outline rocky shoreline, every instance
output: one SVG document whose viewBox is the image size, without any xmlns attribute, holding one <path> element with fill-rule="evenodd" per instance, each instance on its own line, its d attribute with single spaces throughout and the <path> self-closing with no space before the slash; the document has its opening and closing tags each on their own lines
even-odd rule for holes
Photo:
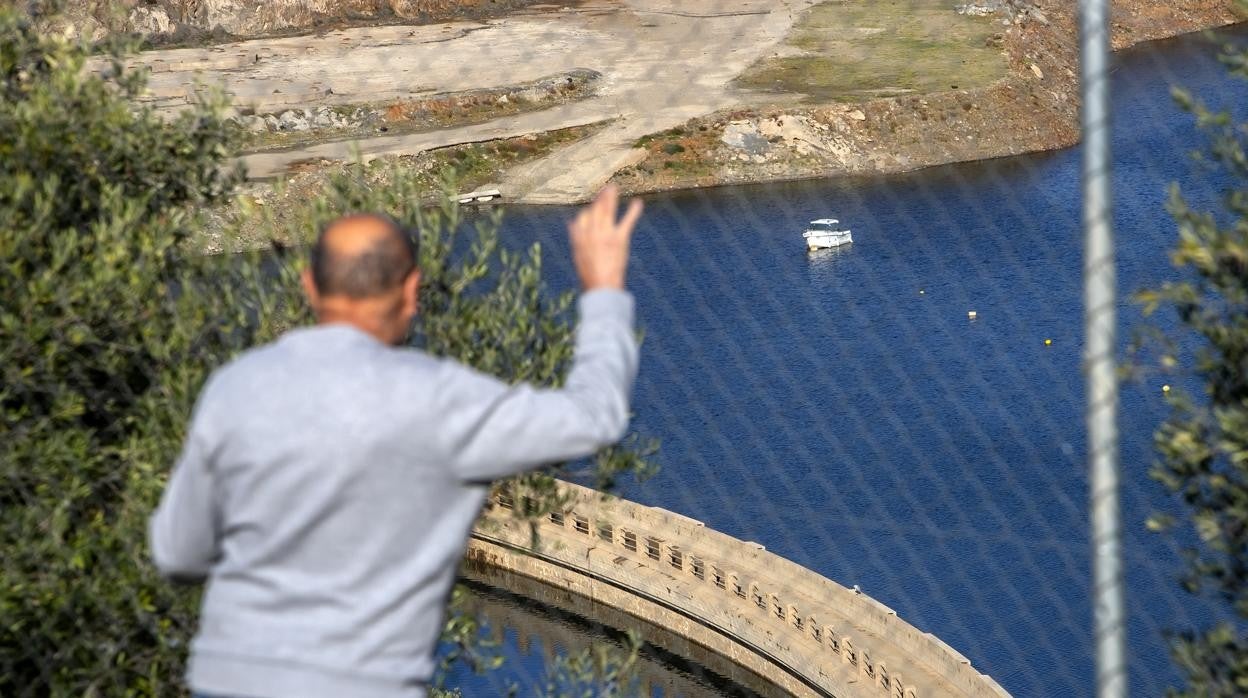
<svg viewBox="0 0 1248 698">
<path fill-rule="evenodd" d="M 948 164 L 1054 150 L 1075 145 L 1079 139 L 1078 30 L 1074 4 L 1055 0 L 982 0 L 960 6 L 965 13 L 991 17 L 1002 23 L 1000 40 L 1009 62 L 1008 76 L 985 88 L 883 98 L 859 103 L 729 110 L 692 120 L 683 126 L 638 143 L 647 153 L 640 162 L 617 173 L 612 180 L 633 194 L 702 187 L 842 176 L 889 174 Z M 1152 0 L 1117 0 L 1114 4 L 1112 44 L 1116 51 L 1145 42 L 1233 24 L 1248 18 L 1248 7 L 1233 0 L 1194 0 L 1169 4 Z"/>
<path fill-rule="evenodd" d="M 340 28 L 389 24 L 423 24 L 451 20 L 485 20 L 540 4 L 543 0 L 67 0 L 63 13 L 42 21 L 44 31 L 95 41 L 110 35 L 123 34 L 139 35 L 151 47 L 218 44 L 246 39 L 288 36 Z"/>
<path fill-rule="evenodd" d="M 202 76 L 213 76 L 230 95 L 249 144 L 243 158 L 258 179 L 330 164 L 357 152 L 362 159 L 420 155 L 442 148 L 551 133 L 591 124 L 607 124 L 582 141 L 564 141 L 550 153 L 498 173 L 489 183 L 513 202 L 566 204 L 583 201 L 608 180 L 633 193 L 795 179 L 884 174 L 1069 147 L 1079 140 L 1078 32 L 1075 3 L 1065 0 L 860 0 L 849 2 L 742 0 L 582 0 L 564 5 L 518 0 L 143 0 L 120 0 L 127 29 L 164 40 L 186 29 L 271 38 L 142 52 L 134 60 L 153 72 L 146 101 L 171 113 L 189 104 Z M 1115 48 L 1248 20 L 1248 0 L 1114 0 L 1112 28 Z M 109 0 L 72 0 L 70 10 L 93 18 Z M 319 26 L 360 25 L 358 29 L 307 32 Z M 147 27 L 144 12 L 169 19 Z M 80 35 L 106 30 L 84 24 Z"/>
</svg>

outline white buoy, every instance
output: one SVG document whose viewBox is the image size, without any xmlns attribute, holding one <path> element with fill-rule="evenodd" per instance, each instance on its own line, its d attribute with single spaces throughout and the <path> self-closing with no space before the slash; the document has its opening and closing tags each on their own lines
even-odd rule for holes
<svg viewBox="0 0 1248 698">
<path fill-rule="evenodd" d="M 973 310 L 969 311 L 968 312 L 968 319 L 969 319 L 973 320 L 977 318 L 977 312 Z"/>
</svg>

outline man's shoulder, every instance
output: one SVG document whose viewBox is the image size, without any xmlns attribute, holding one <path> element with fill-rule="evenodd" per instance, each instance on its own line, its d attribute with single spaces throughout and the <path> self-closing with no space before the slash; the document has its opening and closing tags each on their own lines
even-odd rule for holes
<svg viewBox="0 0 1248 698">
<path fill-rule="evenodd" d="M 261 385 L 288 380 L 307 381 L 318 375 L 326 377 L 334 365 L 351 370 L 378 372 L 396 381 L 414 373 L 427 375 L 441 371 L 446 362 L 415 348 L 386 346 L 341 327 L 315 326 L 293 329 L 272 341 L 246 350 L 215 370 L 209 380 L 209 387 L 228 392 L 239 389 L 250 391 Z"/>
<path fill-rule="evenodd" d="M 270 365 L 280 365 L 280 349 L 280 338 L 271 342 L 247 349 L 213 370 L 209 376 L 202 392 L 202 397 L 229 392 L 241 385 L 254 385 L 255 381 L 267 374 Z"/>
</svg>

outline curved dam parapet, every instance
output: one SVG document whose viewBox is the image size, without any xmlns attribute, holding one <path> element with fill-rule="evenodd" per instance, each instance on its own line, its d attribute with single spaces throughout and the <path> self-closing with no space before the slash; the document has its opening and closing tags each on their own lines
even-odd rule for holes
<svg viewBox="0 0 1248 698">
<path fill-rule="evenodd" d="M 467 582 L 473 592 L 460 597 L 460 610 L 483 623 L 491 630 L 491 640 L 502 643 L 509 630 L 515 633 L 516 647 L 525 656 L 540 650 L 546 667 L 553 667 L 558 648 L 580 649 L 593 644 L 625 646 L 623 636 L 613 634 L 625 629 L 634 630 L 645 644 L 630 672 L 635 682 L 635 692 L 622 695 L 652 696 L 656 695 L 691 698 L 719 695 L 747 698 L 783 698 L 786 694 L 768 679 L 677 633 L 608 605 L 511 571 L 484 564 L 467 564 L 462 567 L 461 582 Z"/>
<path fill-rule="evenodd" d="M 773 553 L 756 543 L 739 540 L 682 515 L 611 496 L 570 483 L 560 483 L 570 500 L 569 511 L 530 522 L 512 511 L 523 504 L 501 494 L 489 502 L 469 541 L 467 560 L 510 570 L 615 608 L 664 627 L 770 680 L 786 693 L 797 696 L 897 698 L 969 697 L 1000 698 L 1009 696 L 993 679 L 976 671 L 965 657 L 930 633 L 921 632 L 879 601 L 836 583 Z"/>
</svg>

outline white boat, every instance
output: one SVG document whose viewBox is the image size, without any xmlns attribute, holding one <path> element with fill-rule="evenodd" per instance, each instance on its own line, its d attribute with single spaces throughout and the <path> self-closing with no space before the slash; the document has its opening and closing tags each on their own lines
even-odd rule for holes
<svg viewBox="0 0 1248 698">
<path fill-rule="evenodd" d="M 455 195 L 455 199 L 462 205 L 474 203 L 486 203 L 502 196 L 498 189 L 488 189 L 486 190 L 479 190 L 467 193 Z"/>
<path fill-rule="evenodd" d="M 803 234 L 808 250 L 822 249 L 836 247 L 853 242 L 850 229 L 840 230 L 836 228 L 839 220 L 827 218 L 829 219 L 819 219 L 811 221 L 807 229 Z"/>
</svg>

